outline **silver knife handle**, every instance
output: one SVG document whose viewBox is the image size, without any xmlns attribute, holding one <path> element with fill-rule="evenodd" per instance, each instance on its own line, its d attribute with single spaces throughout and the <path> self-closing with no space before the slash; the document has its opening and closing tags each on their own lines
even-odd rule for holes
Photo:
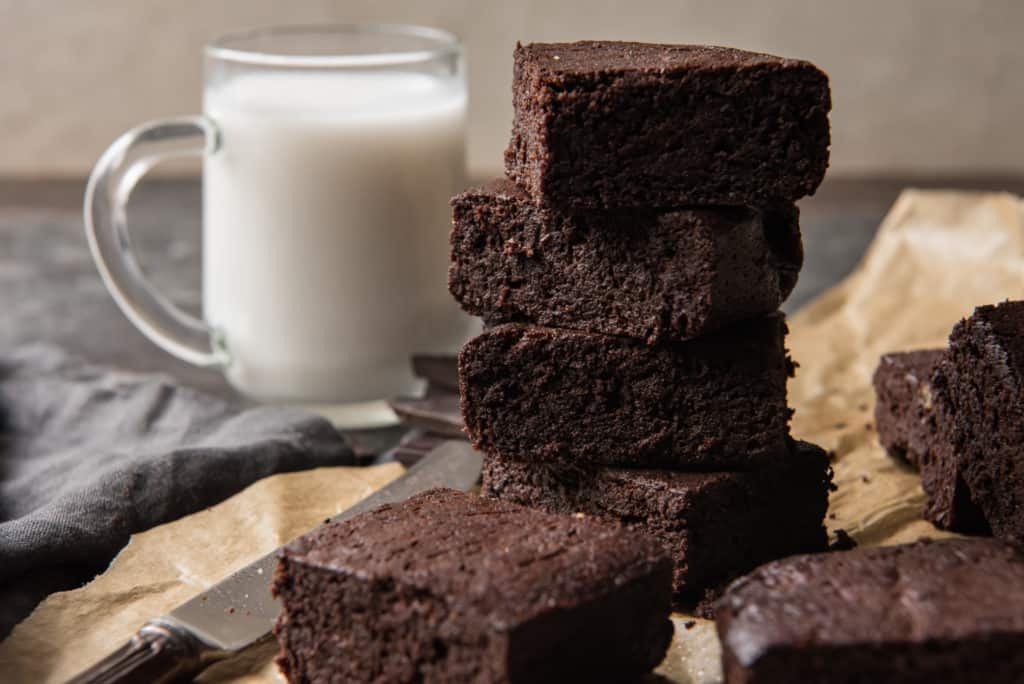
<svg viewBox="0 0 1024 684">
<path fill-rule="evenodd" d="M 172 682 L 186 681 L 203 669 L 210 662 L 204 651 L 209 650 L 202 642 L 183 628 L 163 621 L 155 620 L 147 623 L 125 644 L 91 667 L 69 680 L 68 684 L 168 684 Z"/>
</svg>

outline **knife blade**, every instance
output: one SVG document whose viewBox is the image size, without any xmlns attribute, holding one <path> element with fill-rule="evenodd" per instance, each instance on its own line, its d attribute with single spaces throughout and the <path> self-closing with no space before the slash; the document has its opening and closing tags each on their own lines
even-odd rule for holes
<svg viewBox="0 0 1024 684">
<path fill-rule="evenodd" d="M 269 591 L 280 548 L 246 566 L 163 616 L 150 620 L 126 644 L 71 680 L 69 684 L 111 684 L 115 682 L 171 682 L 192 677 L 214 663 L 238 654 L 270 637 L 272 628 L 280 612 L 280 605 Z M 446 441 L 431 451 L 396 480 L 331 519 L 341 521 L 384 504 L 398 502 L 431 488 L 443 486 L 464 490 L 470 490 L 477 482 L 481 471 L 481 455 L 463 441 Z"/>
</svg>

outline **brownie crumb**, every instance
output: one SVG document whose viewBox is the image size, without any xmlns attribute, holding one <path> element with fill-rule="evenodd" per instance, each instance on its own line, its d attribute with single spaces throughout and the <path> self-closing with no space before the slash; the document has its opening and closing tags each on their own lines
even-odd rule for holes
<svg viewBox="0 0 1024 684">
<path fill-rule="evenodd" d="M 838 528 L 834 530 L 835 538 L 829 543 L 829 551 L 842 551 L 854 549 L 858 546 L 856 541 L 842 528 Z"/>
<path fill-rule="evenodd" d="M 834 480 L 834 469 L 830 466 L 827 470 L 828 487 L 830 492 L 834 492 L 838 490 L 838 486 Z"/>
</svg>

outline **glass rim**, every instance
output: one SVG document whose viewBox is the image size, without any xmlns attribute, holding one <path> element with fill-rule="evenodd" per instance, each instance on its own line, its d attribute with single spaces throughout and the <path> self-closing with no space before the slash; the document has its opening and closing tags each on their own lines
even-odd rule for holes
<svg viewBox="0 0 1024 684">
<path fill-rule="evenodd" d="M 204 48 L 205 57 L 214 59 L 258 66 L 329 68 L 392 66 L 424 63 L 451 56 L 456 56 L 462 51 L 462 43 L 454 33 L 438 28 L 409 24 L 368 22 L 359 23 L 275 25 L 240 30 L 224 34 L 209 42 Z M 298 36 L 315 34 L 340 35 L 364 35 L 371 34 L 413 37 L 435 42 L 433 47 L 404 50 L 398 49 L 378 53 L 334 54 L 294 54 L 234 47 L 230 44 L 270 36 Z"/>
</svg>

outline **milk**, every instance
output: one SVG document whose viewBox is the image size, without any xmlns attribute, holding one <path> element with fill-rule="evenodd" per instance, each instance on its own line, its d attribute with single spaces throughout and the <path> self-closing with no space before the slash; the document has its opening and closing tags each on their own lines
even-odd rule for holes
<svg viewBox="0 0 1024 684">
<path fill-rule="evenodd" d="M 204 158 L 203 317 L 222 332 L 231 360 L 227 378 L 243 393 L 260 400 L 347 402 L 375 399 L 417 391 L 408 361 L 412 352 L 453 352 L 469 333 L 470 319 L 458 311 L 446 288 L 450 212 L 447 199 L 464 185 L 464 139 L 466 98 L 462 85 L 424 74 L 312 72 L 308 73 L 256 73 L 237 77 L 205 90 L 204 110 L 220 129 L 220 149 Z"/>
</svg>

